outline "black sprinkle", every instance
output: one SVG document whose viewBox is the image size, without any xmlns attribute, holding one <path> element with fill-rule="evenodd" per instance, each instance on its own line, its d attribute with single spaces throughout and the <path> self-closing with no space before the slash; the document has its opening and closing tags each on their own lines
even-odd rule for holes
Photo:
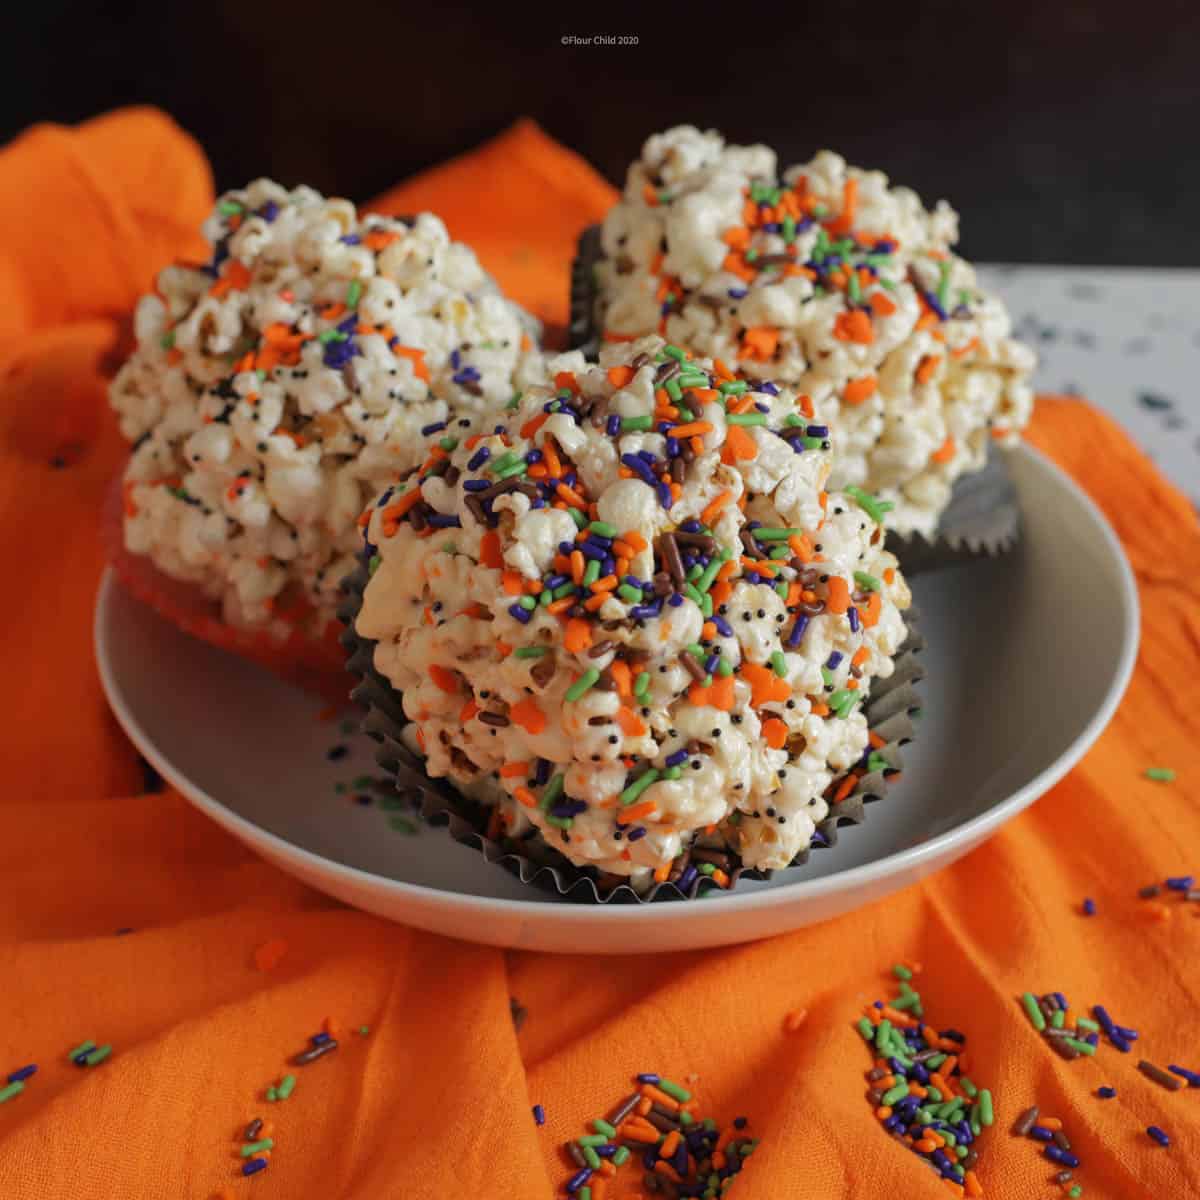
<svg viewBox="0 0 1200 1200">
<path fill-rule="evenodd" d="M 1140 391 L 1137 396 L 1138 405 L 1152 411 L 1165 411 L 1173 408 L 1173 401 L 1159 393 L 1148 391 Z"/>
</svg>

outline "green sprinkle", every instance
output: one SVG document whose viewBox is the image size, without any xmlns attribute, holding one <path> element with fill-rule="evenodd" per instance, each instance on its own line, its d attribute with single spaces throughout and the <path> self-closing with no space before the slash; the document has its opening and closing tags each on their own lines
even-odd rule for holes
<svg viewBox="0 0 1200 1200">
<path fill-rule="evenodd" d="M 851 304 L 856 306 L 861 304 L 862 300 L 861 288 L 857 274 L 852 268 L 848 273 L 847 278 L 847 296 Z"/>
<path fill-rule="evenodd" d="M 1087 1032 L 1096 1032 L 1100 1029 L 1098 1023 L 1088 1018 L 1080 1017 L 1075 1018 L 1075 1024 L 1077 1028 L 1082 1029 Z"/>
<path fill-rule="evenodd" d="M 582 1185 L 577 1194 L 579 1200 L 592 1200 L 592 1192 L 589 1185 Z"/>
<path fill-rule="evenodd" d="M 346 340 L 346 335 L 335 329 L 331 329 L 320 332 L 317 337 L 318 341 L 323 344 L 327 344 L 334 341 L 342 341 Z"/>
<path fill-rule="evenodd" d="M 714 864 L 708 863 L 703 863 L 698 865 L 697 870 L 702 874 L 710 876 L 715 872 L 716 868 Z"/>
<path fill-rule="evenodd" d="M 547 813 L 544 818 L 548 824 L 560 829 L 569 830 L 573 825 L 573 818 L 567 817 L 559 817 L 553 814 Z"/>
<path fill-rule="evenodd" d="M 634 682 L 633 689 L 634 695 L 640 699 L 645 697 L 649 690 L 650 684 L 650 675 L 648 671 L 640 671 Z"/>
<path fill-rule="evenodd" d="M 517 602 L 519 605 L 528 611 L 531 611 L 537 607 L 537 601 L 533 596 L 527 595 L 522 595 Z"/>
<path fill-rule="evenodd" d="M 796 232 L 796 227 L 794 218 L 788 214 L 782 223 L 782 233 L 785 243 L 789 244 L 795 240 Z"/>
<path fill-rule="evenodd" d="M 662 780 L 676 780 L 682 777 L 682 768 L 678 766 L 673 766 L 664 769 L 661 776 Z"/>
<path fill-rule="evenodd" d="M 581 1148 L 586 1147 L 592 1147 L 592 1148 L 606 1144 L 609 1138 L 600 1133 L 578 1137 L 577 1141 Z"/>
<path fill-rule="evenodd" d="M 711 593 L 703 593 L 701 601 L 701 610 L 702 614 L 706 619 L 711 618 L 713 611 L 713 603 Z"/>
<path fill-rule="evenodd" d="M 1072 1200 L 1082 1195 L 1082 1189 L 1080 1185 L 1076 1184 L 1071 1187 L 1067 1193 L 1068 1197 L 1072 1198 Z"/>
<path fill-rule="evenodd" d="M 707 375 L 696 371 L 690 371 L 684 370 L 677 378 L 681 389 L 706 388 L 710 387 L 711 381 Z"/>
<path fill-rule="evenodd" d="M 892 971 L 893 975 L 898 979 L 904 981 L 908 981 L 913 978 L 913 974 L 911 970 L 902 964 L 897 963 L 893 966 Z"/>
<path fill-rule="evenodd" d="M 522 393 L 517 390 L 506 404 L 506 411 L 514 411 L 520 404 L 522 397 Z"/>
<path fill-rule="evenodd" d="M 88 1053 L 95 1049 L 95 1042 L 88 1040 L 68 1052 L 67 1056 L 69 1060 L 73 1060 L 83 1054 Z"/>
<path fill-rule="evenodd" d="M 271 1150 L 274 1146 L 273 1139 L 267 1138 L 256 1142 L 244 1144 L 241 1148 L 240 1153 L 242 1158 L 248 1158 L 253 1156 L 263 1150 Z"/>
<path fill-rule="evenodd" d="M 388 821 L 389 827 L 393 830 L 410 836 L 418 834 L 418 827 L 412 820 L 405 816 L 397 814 L 390 817 Z"/>
<path fill-rule="evenodd" d="M 1161 767 L 1152 767 L 1146 769 L 1144 773 L 1145 778 L 1152 781 L 1169 783 L 1174 781 L 1176 777 L 1176 773 L 1174 769 Z"/>
<path fill-rule="evenodd" d="M 448 540 L 442 544 L 441 550 L 446 553 L 452 555 L 457 554 L 457 549 L 456 542 L 452 540 Z"/>
<path fill-rule="evenodd" d="M 634 431 L 648 431 L 653 429 L 653 417 L 650 415 L 639 416 L 625 417 L 621 418 L 621 429 L 623 432 Z"/>
<path fill-rule="evenodd" d="M 558 600 L 575 593 L 576 587 L 573 583 L 568 582 L 561 585 L 553 591 L 554 600 Z"/>
<path fill-rule="evenodd" d="M 696 581 L 696 590 L 702 593 L 707 593 L 723 565 L 723 561 L 714 556 L 700 573 Z"/>
<path fill-rule="evenodd" d="M 109 1044 L 105 1044 L 87 1054 L 85 1062 L 88 1067 L 92 1067 L 97 1065 L 106 1060 L 112 1053 L 112 1046 Z"/>
<path fill-rule="evenodd" d="M 519 455 L 509 451 L 497 459 L 493 460 L 490 465 L 493 472 L 504 470 L 510 466 L 522 461 Z"/>
<path fill-rule="evenodd" d="M 292 1093 L 296 1085 L 296 1076 L 292 1074 L 288 1074 L 283 1077 L 276 1089 L 277 1095 L 280 1100 L 286 1100 Z"/>
<path fill-rule="evenodd" d="M 752 531 L 755 540 L 764 541 L 784 541 L 793 536 L 803 534 L 803 529 L 789 527 L 760 527 Z"/>
<path fill-rule="evenodd" d="M 362 285 L 358 280 L 354 280 L 349 285 L 347 289 L 345 304 L 351 309 L 356 308 L 362 296 Z"/>
<path fill-rule="evenodd" d="M 567 689 L 565 696 L 566 700 L 572 702 L 579 700 L 593 687 L 600 677 L 600 671 L 595 668 L 588 668 L 571 687 Z"/>
<path fill-rule="evenodd" d="M 687 360 L 687 351 L 673 344 L 667 343 L 663 348 L 662 353 L 668 357 L 675 359 L 676 361 L 683 362 Z"/>
<path fill-rule="evenodd" d="M 942 1099 L 942 1094 L 939 1088 L 931 1086 L 927 1088 L 927 1100 L 934 1102 L 940 1102 Z"/>
<path fill-rule="evenodd" d="M 623 1145 L 618 1147 L 611 1160 L 615 1166 L 621 1166 L 630 1158 L 631 1152 L 627 1146 Z"/>
<path fill-rule="evenodd" d="M 455 450 L 459 444 L 459 438 L 448 436 L 439 440 L 438 444 L 441 449 L 448 452 Z"/>
<path fill-rule="evenodd" d="M 583 1154 L 588 1166 L 594 1169 L 598 1169 L 600 1165 L 600 1159 L 593 1148 L 589 1146 L 581 1146 Z"/>
<path fill-rule="evenodd" d="M 641 795 L 648 788 L 659 779 L 659 771 L 654 768 L 650 768 L 621 792 L 619 798 L 622 805 L 627 806 L 633 804 Z"/>
<path fill-rule="evenodd" d="M 893 280 L 883 276 L 878 277 L 878 282 L 886 291 L 894 291 L 898 284 Z"/>
<path fill-rule="evenodd" d="M 616 589 L 618 594 L 632 604 L 640 604 L 643 598 L 642 592 L 638 589 L 628 584 L 622 584 Z"/>
<path fill-rule="evenodd" d="M 545 786 L 538 803 L 539 810 L 546 812 L 555 804 L 563 792 L 565 784 L 565 775 L 560 773 L 552 777 Z"/>
<path fill-rule="evenodd" d="M 1051 1017 L 1051 1026 L 1056 1029 L 1061 1029 L 1065 1024 L 1065 1012 L 1062 1010 L 1056 1010 Z"/>
<path fill-rule="evenodd" d="M 943 311 L 947 310 L 949 303 L 949 292 L 950 276 L 953 264 L 949 258 L 941 262 L 939 269 L 939 280 L 937 292 L 938 302 Z"/>
<path fill-rule="evenodd" d="M 854 571 L 854 578 L 861 588 L 868 591 L 879 591 L 881 588 L 881 583 L 876 577 L 866 572 L 858 571 Z"/>
<path fill-rule="evenodd" d="M 749 385 L 743 380 L 735 380 L 731 381 L 722 382 L 717 389 L 721 394 L 739 396 L 749 390 Z"/>
<path fill-rule="evenodd" d="M 725 415 L 727 424 L 737 426 L 765 426 L 767 422 L 767 415 L 759 412 L 748 412 L 746 413 L 733 413 Z"/>
<path fill-rule="evenodd" d="M 1096 1047 L 1088 1042 L 1072 1038 L 1062 1038 L 1061 1041 L 1082 1055 L 1093 1056 L 1096 1052 Z"/>
<path fill-rule="evenodd" d="M 685 595 L 698 605 L 702 604 L 702 595 L 694 584 L 688 582 L 683 585 L 683 591 Z"/>
<path fill-rule="evenodd" d="M 787 664 L 785 656 L 782 651 L 776 650 L 770 657 L 770 661 L 772 668 L 778 677 L 785 677 L 787 670 Z"/>
<path fill-rule="evenodd" d="M 942 1064 L 946 1061 L 947 1055 L 939 1052 L 939 1054 L 931 1056 L 925 1061 L 925 1065 L 932 1070 L 936 1070 L 940 1068 Z"/>
<path fill-rule="evenodd" d="M 693 1124 L 694 1118 L 685 1110 L 680 1110 L 678 1117 L 681 1125 L 686 1126 Z M 617 1162 L 615 1155 L 613 1161 Z"/>
<path fill-rule="evenodd" d="M 273 1103 L 277 1101 L 278 1095 L 276 1088 L 272 1086 L 268 1088 L 265 1097 L 267 1101 Z"/>
<path fill-rule="evenodd" d="M 994 1119 L 992 1096 L 989 1089 L 980 1089 L 978 1094 L 979 1114 L 981 1124 L 985 1127 L 992 1126 Z"/>
<path fill-rule="evenodd" d="M 898 1102 L 903 1097 L 908 1094 L 908 1081 L 903 1081 L 895 1085 L 882 1095 L 882 1104 L 886 1106 L 891 1106 Z"/>
<path fill-rule="evenodd" d="M 578 528 L 582 530 L 588 524 L 586 515 L 583 511 L 575 507 L 570 507 L 566 510 Z"/>
<path fill-rule="evenodd" d="M 727 659 L 721 658 L 717 665 L 717 674 L 723 677 L 727 677 L 733 673 L 733 666 Z"/>
<path fill-rule="evenodd" d="M 1021 1002 L 1033 1027 L 1039 1032 L 1045 1031 L 1045 1019 L 1036 999 L 1031 992 L 1024 992 L 1021 997 Z"/>
<path fill-rule="evenodd" d="M 589 559 L 585 567 L 582 582 L 585 587 L 590 587 L 590 585 L 598 580 L 600 575 L 600 563 L 594 559 Z"/>
<path fill-rule="evenodd" d="M 825 444 L 824 439 L 814 436 L 805 436 L 802 440 L 806 450 L 812 450 L 819 449 Z"/>
<path fill-rule="evenodd" d="M 875 1028 L 869 1020 L 864 1016 L 857 1021 L 856 1027 L 864 1039 L 869 1042 L 875 1041 Z"/>
<path fill-rule="evenodd" d="M 18 1080 L 0 1089 L 0 1104 L 4 1103 L 25 1091 L 25 1086 L 24 1082 Z"/>
<path fill-rule="evenodd" d="M 662 1078 L 657 1086 L 662 1091 L 676 1100 L 681 1103 L 685 1103 L 691 1100 L 692 1094 L 684 1088 L 668 1079 Z"/>
<path fill-rule="evenodd" d="M 175 330 L 170 330 L 161 337 L 160 342 L 161 348 L 169 350 L 174 347 L 176 334 Z"/>
<path fill-rule="evenodd" d="M 240 214 L 243 210 L 243 205 L 234 201 L 222 201 L 217 205 L 218 211 L 221 215 L 230 216 Z"/>
<path fill-rule="evenodd" d="M 493 472 L 498 480 L 506 479 L 511 477 L 525 474 L 528 469 L 528 464 L 522 460 L 514 465 L 507 467 L 502 471 L 495 471 Z"/>
<path fill-rule="evenodd" d="M 973 1098 L 977 1096 L 978 1090 L 976 1086 L 970 1078 L 965 1076 L 960 1075 L 958 1078 L 960 1085 L 967 1096 Z"/>
<path fill-rule="evenodd" d="M 589 530 L 596 533 L 602 537 L 613 539 L 617 537 L 619 532 L 615 526 L 598 520 L 594 520 L 588 526 Z"/>
<path fill-rule="evenodd" d="M 522 659 L 542 658 L 548 651 L 548 647 L 535 645 L 531 646 L 519 647 L 514 650 L 514 657 Z M 543 594 L 549 594 L 544 591 Z"/>
<path fill-rule="evenodd" d="M 882 523 L 884 516 L 895 506 L 890 502 L 880 500 L 854 485 L 848 485 L 843 489 L 846 494 L 850 495 L 869 516 L 878 523 Z"/>
<path fill-rule="evenodd" d="M 832 693 L 828 699 L 829 706 L 838 718 L 847 718 L 861 698 L 861 692 L 847 689 L 842 689 Z"/>
</svg>

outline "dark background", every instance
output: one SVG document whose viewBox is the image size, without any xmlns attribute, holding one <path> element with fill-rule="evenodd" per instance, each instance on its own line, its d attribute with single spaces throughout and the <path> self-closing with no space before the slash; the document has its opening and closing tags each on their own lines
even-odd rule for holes
<svg viewBox="0 0 1200 1200">
<path fill-rule="evenodd" d="M 117 105 L 145 101 L 163 106 L 207 147 L 221 188 L 264 174 L 365 200 L 403 176 L 471 147 L 527 113 L 616 182 L 648 133 L 682 121 L 719 128 L 734 141 L 767 140 L 789 164 L 827 145 L 918 190 L 929 203 L 944 195 L 962 212 L 965 253 L 982 260 L 1178 265 L 1200 265 L 1196 212 L 1200 187 L 1200 4 L 1056 3 L 800 4 L 778 11 L 758 5 L 604 7 L 585 16 L 558 9 L 550 22 L 503 5 L 473 11 L 449 5 L 223 0 L 96 7 L 48 0 L 8 8 L 0 50 L 0 134 L 5 140 L 36 120 L 76 121 Z M 638 47 L 563 47 L 564 34 L 636 34 Z"/>
</svg>

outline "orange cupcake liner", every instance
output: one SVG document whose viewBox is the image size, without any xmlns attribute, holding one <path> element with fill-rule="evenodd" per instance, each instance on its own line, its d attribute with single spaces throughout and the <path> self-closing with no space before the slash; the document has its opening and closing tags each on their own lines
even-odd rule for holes
<svg viewBox="0 0 1200 1200">
<path fill-rule="evenodd" d="M 211 645 L 257 663 L 286 681 L 318 695 L 330 704 L 345 705 L 355 680 L 346 670 L 344 652 L 340 643 L 340 625 L 331 621 L 320 637 L 313 637 L 302 627 L 312 619 L 313 609 L 304 601 L 293 604 L 282 615 L 294 629 L 284 640 L 266 633 L 233 627 L 222 618 L 220 604 L 195 584 L 176 580 L 157 568 L 148 556 L 133 554 L 125 546 L 126 487 L 121 474 L 110 485 L 102 511 L 101 534 L 107 558 L 125 589 L 181 631 Z"/>
</svg>

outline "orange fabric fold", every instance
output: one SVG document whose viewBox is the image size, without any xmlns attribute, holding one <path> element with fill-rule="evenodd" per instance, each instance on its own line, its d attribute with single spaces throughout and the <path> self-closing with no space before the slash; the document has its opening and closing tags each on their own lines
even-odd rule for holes
<svg viewBox="0 0 1200 1200">
<path fill-rule="evenodd" d="M 731 1192 L 740 1198 L 946 1197 L 945 1187 L 881 1131 L 863 1095 L 868 1054 L 851 1025 L 896 959 L 920 959 L 927 1011 L 970 1035 L 973 1076 L 995 1091 L 998 1123 L 979 1145 L 986 1194 L 1019 1200 L 1056 1194 L 1036 1145 L 1007 1135 L 1015 1113 L 1034 1101 L 1064 1120 L 1083 1160 L 1085 1196 L 1200 1195 L 1200 1094 L 1164 1092 L 1135 1072 L 1136 1053 L 1065 1063 L 1048 1053 L 1012 999 L 1028 986 L 1106 1002 L 1119 1019 L 1137 1024 L 1153 1058 L 1196 1066 L 1190 1020 L 1200 1007 L 1200 923 L 1185 906 L 1160 925 L 1143 923 L 1131 887 L 1200 863 L 1197 660 L 1200 656 L 1200 530 L 1194 512 L 1112 422 L 1080 401 L 1042 399 L 1029 438 L 1079 481 L 1110 518 L 1136 568 L 1144 637 L 1135 678 L 1110 728 L 1067 779 L 962 862 L 882 903 L 794 935 L 716 952 L 599 958 L 502 952 L 439 939 L 344 908 L 265 864 L 171 793 L 140 795 L 141 768 L 104 706 L 91 655 L 91 608 L 102 565 L 95 529 L 104 489 L 123 451 L 104 397 L 104 377 L 120 344 L 120 321 L 161 262 L 200 252 L 195 232 L 211 198 L 208 170 L 197 148 L 161 114 L 132 110 L 70 130 L 37 128 L 0 152 L 0 548 L 11 578 L 0 600 L 0 652 L 9 674 L 0 819 L 0 971 L 5 987 L 0 1076 L 34 1060 L 42 1065 L 22 1094 L 0 1106 L 0 1195 L 13 1200 L 243 1196 L 439 1199 L 455 1196 L 551 1200 L 570 1172 L 559 1146 L 627 1093 L 631 1075 L 647 1068 L 694 1082 L 702 1112 L 723 1120 L 744 1113 L 761 1144 Z M 380 201 L 389 209 L 438 208 L 513 295 L 554 324 L 565 321 L 567 263 L 576 233 L 610 204 L 613 192 L 580 161 L 524 122 L 481 149 L 399 188 Z M 285 1105 L 263 1104 L 263 1088 L 327 1015 L 343 1026 L 341 1051 L 307 1071 Z M 270 1171 L 252 1180 L 238 1177 L 237 1132 L 256 1111 L 275 1122 Z M 68 1064 L 65 1051 L 87 1037 L 113 1043 L 113 1057 L 90 1071 Z M 288 948 L 272 971 L 256 969 L 255 948 L 277 938 Z M 1174 1146 L 1160 1151 L 1143 1134 L 1152 1121 L 1171 1131 Z M 1144 781 L 1150 763 L 1176 767 L 1173 785 Z M 638 1192 L 640 1172 L 627 1170 L 608 1200 Z M 1095 896 L 1102 915 L 1085 923 L 1076 910 L 1083 894 Z M 800 1006 L 810 1015 L 799 1033 L 784 1032 L 784 1015 Z M 519 1035 L 509 1019 L 510 995 L 530 1011 Z M 1093 1095 L 1101 1082 L 1120 1091 L 1107 1105 Z M 534 1126 L 530 1104 L 545 1105 L 547 1126 Z"/>
</svg>

